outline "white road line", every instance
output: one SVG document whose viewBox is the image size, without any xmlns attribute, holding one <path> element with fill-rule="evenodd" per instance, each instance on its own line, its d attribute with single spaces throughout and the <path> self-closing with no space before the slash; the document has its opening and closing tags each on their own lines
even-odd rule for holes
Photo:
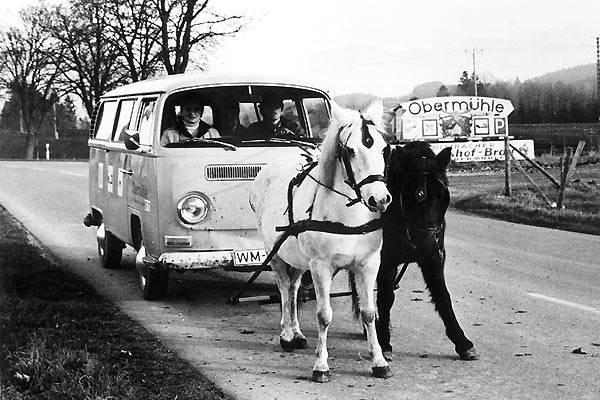
<svg viewBox="0 0 600 400">
<path fill-rule="evenodd" d="M 59 171 L 63 174 L 75 176 L 79 177 L 83 177 L 87 176 L 87 174 L 77 173 L 65 171 Z"/>
<path fill-rule="evenodd" d="M 539 294 L 537 293 L 529 292 L 528 295 L 532 297 L 548 301 L 554 303 L 566 306 L 593 313 L 600 314 L 600 310 L 596 309 L 596 308 L 564 300 Z"/>
</svg>

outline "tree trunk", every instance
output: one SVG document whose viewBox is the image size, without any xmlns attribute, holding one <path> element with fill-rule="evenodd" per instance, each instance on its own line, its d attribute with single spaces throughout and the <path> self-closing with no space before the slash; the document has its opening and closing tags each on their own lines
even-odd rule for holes
<svg viewBox="0 0 600 400">
<path fill-rule="evenodd" d="M 26 133 L 26 138 L 25 159 L 28 160 L 33 160 L 34 158 L 34 152 L 36 144 L 36 137 L 30 133 Z"/>
</svg>

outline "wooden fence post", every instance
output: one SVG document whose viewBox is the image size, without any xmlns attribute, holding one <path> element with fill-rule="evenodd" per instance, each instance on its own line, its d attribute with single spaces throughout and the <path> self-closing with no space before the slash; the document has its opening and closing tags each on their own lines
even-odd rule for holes
<svg viewBox="0 0 600 400">
<path fill-rule="evenodd" d="M 564 161 L 561 156 L 561 184 L 558 197 L 557 204 L 558 209 L 563 209 L 564 194 L 567 184 L 567 177 L 569 170 L 570 163 L 572 154 L 572 149 L 567 147 L 567 152 Z"/>
<path fill-rule="evenodd" d="M 579 141 L 569 169 L 568 172 L 566 179 L 566 185 L 568 185 L 575 171 L 578 162 L 582 152 L 585 145 L 585 141 Z"/>
<path fill-rule="evenodd" d="M 504 196 L 510 197 L 511 193 L 510 187 L 511 185 L 511 156 L 512 154 L 510 148 L 509 138 L 507 135 L 504 139 L 505 145 L 505 183 Z"/>
</svg>

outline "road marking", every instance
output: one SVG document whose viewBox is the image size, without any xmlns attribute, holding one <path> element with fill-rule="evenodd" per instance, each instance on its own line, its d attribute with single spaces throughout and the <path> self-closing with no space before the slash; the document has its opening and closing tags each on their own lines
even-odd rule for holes
<svg viewBox="0 0 600 400">
<path fill-rule="evenodd" d="M 600 314 L 600 310 L 596 309 L 596 308 L 560 299 L 543 295 L 537 293 L 529 292 L 528 295 L 532 297 L 544 300 L 558 304 L 562 305 L 567 306 L 581 310 L 598 314 Z"/>
<path fill-rule="evenodd" d="M 64 171 L 59 171 L 63 174 L 70 175 L 74 176 L 81 177 L 87 176 L 87 174 L 76 173 L 72 172 Z"/>
</svg>

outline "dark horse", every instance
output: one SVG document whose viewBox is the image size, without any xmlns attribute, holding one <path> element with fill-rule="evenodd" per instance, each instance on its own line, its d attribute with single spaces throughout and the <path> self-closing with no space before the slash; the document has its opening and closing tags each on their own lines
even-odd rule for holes
<svg viewBox="0 0 600 400">
<path fill-rule="evenodd" d="M 394 291 L 397 283 L 398 267 L 401 263 L 418 263 L 436 309 L 443 321 L 447 335 L 454 344 L 456 352 L 462 360 L 474 360 L 478 357 L 473 344 L 465 335 L 456 318 L 444 278 L 445 252 L 444 242 L 445 224 L 445 215 L 450 199 L 446 169 L 451 157 L 450 148 L 443 149 L 437 156 L 426 142 L 411 142 L 402 147 L 398 146 L 392 152 L 389 163 L 387 182 L 393 201 L 383 214 L 383 243 L 380 268 L 377 278 L 377 297 L 378 319 L 376 324 L 378 338 L 386 359 L 392 360 L 392 347 L 390 343 L 390 310 L 395 299 Z"/>
</svg>

